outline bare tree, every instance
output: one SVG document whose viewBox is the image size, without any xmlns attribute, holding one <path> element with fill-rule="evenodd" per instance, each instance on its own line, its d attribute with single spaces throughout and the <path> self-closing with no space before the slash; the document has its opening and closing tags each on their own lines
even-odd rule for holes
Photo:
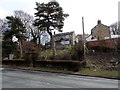
<svg viewBox="0 0 120 90">
<path fill-rule="evenodd" d="M 14 13 L 15 16 L 21 19 L 21 20 L 25 26 L 27 30 L 26 35 L 27 36 L 29 41 L 31 40 L 35 42 L 36 43 L 37 43 L 37 39 L 40 37 L 40 33 L 37 28 L 38 27 L 33 26 L 34 18 L 34 17 L 25 12 L 21 10 L 15 10 Z"/>
<path fill-rule="evenodd" d="M 120 22 L 116 22 L 110 25 L 111 29 L 111 33 L 114 35 L 120 35 Z"/>
</svg>

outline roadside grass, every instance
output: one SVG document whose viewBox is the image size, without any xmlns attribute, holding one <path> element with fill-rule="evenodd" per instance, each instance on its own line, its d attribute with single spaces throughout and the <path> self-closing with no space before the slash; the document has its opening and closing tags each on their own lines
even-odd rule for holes
<svg viewBox="0 0 120 90">
<path fill-rule="evenodd" d="M 58 72 L 62 72 L 66 73 L 70 72 L 71 73 L 76 73 L 82 75 L 87 75 L 94 76 L 107 77 L 111 77 L 112 78 L 113 77 L 118 78 L 120 73 L 120 71 L 116 71 L 104 70 L 99 70 L 87 68 L 83 68 L 81 69 L 77 72 L 69 71 L 66 69 L 62 70 L 64 69 L 51 68 L 43 67 L 37 67 L 33 68 L 36 69 L 46 71 Z"/>
<path fill-rule="evenodd" d="M 34 67 L 20 66 L 21 67 L 17 66 L 17 67 L 26 69 L 24 68 L 26 68 L 34 70 L 46 71 L 55 72 L 71 73 L 75 74 L 73 73 L 80 75 L 86 75 L 90 76 L 88 75 L 92 76 L 105 77 L 114 78 L 118 78 L 119 79 L 120 78 L 119 74 L 120 76 L 120 71 L 116 71 L 104 70 L 100 70 L 88 68 L 83 68 L 81 69 L 77 72 L 69 71 L 66 69 L 51 68 L 43 67 Z M 1 67 L 11 67 L 16 68 L 16 66 L 14 65 L 4 65 Z"/>
<path fill-rule="evenodd" d="M 120 71 L 116 71 L 104 70 L 100 70 L 88 68 L 83 68 L 77 73 L 88 75 L 100 76 L 107 77 L 119 77 Z"/>
<path fill-rule="evenodd" d="M 82 75 L 88 75 L 95 76 L 108 77 L 112 77 L 110 78 L 114 77 L 118 78 L 120 74 L 120 71 L 116 71 L 104 70 L 99 70 L 87 68 L 83 68 L 81 69 L 77 72 L 69 71 L 66 69 L 50 68 L 44 67 L 32 67 L 35 69 L 46 71 L 58 72 L 62 72 L 67 73 L 67 72 L 76 73 Z"/>
<path fill-rule="evenodd" d="M 66 69 L 59 69 L 61 68 L 57 69 L 59 68 L 54 68 L 42 67 L 32 67 L 33 69 L 38 70 L 46 71 L 57 72 L 65 72 L 63 73 L 67 72 L 71 72 L 73 71 L 69 71 Z"/>
</svg>

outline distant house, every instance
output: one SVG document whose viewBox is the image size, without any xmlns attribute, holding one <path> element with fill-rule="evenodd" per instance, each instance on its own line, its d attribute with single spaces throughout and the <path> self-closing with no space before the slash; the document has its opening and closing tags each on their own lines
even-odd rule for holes
<svg viewBox="0 0 120 90">
<path fill-rule="evenodd" d="M 98 39 L 96 38 L 92 38 L 94 37 L 90 34 L 89 36 L 84 39 L 87 41 L 96 41 Z"/>
<path fill-rule="evenodd" d="M 75 37 L 79 40 L 78 41 L 84 40 L 83 35 L 84 34 L 79 34 Z M 85 38 L 87 38 L 89 35 L 90 34 L 85 34 Z"/>
<path fill-rule="evenodd" d="M 110 39 L 111 38 L 110 27 L 105 25 L 101 23 L 101 20 L 98 20 L 98 22 L 96 26 L 92 29 L 91 30 L 91 37 L 92 35 L 91 39 L 95 39 L 99 40 Z"/>
<path fill-rule="evenodd" d="M 111 35 L 111 38 L 120 38 L 120 35 Z"/>
<path fill-rule="evenodd" d="M 116 48 L 116 46 L 120 44 L 120 35 L 111 35 L 110 29 L 111 28 L 107 26 L 103 24 L 102 24 L 100 20 L 98 20 L 98 24 L 92 29 L 91 28 L 91 33 L 86 39 L 87 43 L 86 41 L 86 46 L 102 46 L 112 48 Z"/>
<path fill-rule="evenodd" d="M 75 39 L 76 41 L 75 36 L 76 38 L 75 33 L 73 30 L 72 32 L 68 32 L 56 34 L 54 36 L 55 44 L 58 45 L 74 45 L 75 43 Z"/>
</svg>

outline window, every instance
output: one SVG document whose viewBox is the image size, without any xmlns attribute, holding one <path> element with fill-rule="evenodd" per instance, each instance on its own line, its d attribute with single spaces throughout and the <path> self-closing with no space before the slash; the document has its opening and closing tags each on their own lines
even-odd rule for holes
<svg viewBox="0 0 120 90">
<path fill-rule="evenodd" d="M 66 38 L 69 38 L 69 35 L 66 35 Z"/>
<path fill-rule="evenodd" d="M 63 41 L 65 40 L 61 41 L 61 44 L 64 45 L 70 44 L 70 41 Z"/>
</svg>

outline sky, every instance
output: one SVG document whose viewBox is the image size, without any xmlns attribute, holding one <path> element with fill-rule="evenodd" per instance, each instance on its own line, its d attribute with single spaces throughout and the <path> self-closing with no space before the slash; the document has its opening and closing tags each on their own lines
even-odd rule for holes
<svg viewBox="0 0 120 90">
<path fill-rule="evenodd" d="M 82 34 L 82 17 L 84 17 L 84 29 L 86 34 L 90 34 L 91 33 L 91 29 L 96 25 L 98 20 L 101 20 L 102 23 L 108 26 L 114 23 L 118 20 L 118 4 L 119 0 L 57 0 L 62 8 L 63 8 L 64 13 L 68 13 L 70 16 L 64 20 L 65 24 L 64 22 L 63 32 L 66 32 L 75 31 L 76 34 Z M 44 2 L 46 3 L 51 0 L 1 0 L 0 3 L 0 18 L 2 18 L 2 19 L 9 15 L 13 15 L 14 10 L 22 10 L 27 13 L 34 16 L 35 11 L 36 12 L 34 8 L 36 8 L 35 2 L 40 2 L 40 3 Z"/>
</svg>

